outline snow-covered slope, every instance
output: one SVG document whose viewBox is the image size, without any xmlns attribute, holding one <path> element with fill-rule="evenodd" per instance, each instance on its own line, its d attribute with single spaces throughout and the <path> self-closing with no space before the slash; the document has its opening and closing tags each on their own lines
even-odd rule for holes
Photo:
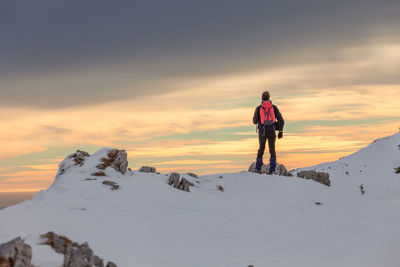
<svg viewBox="0 0 400 267">
<path fill-rule="evenodd" d="M 33 263 L 37 266 L 60 266 L 64 256 L 55 253 L 49 246 L 40 245 L 39 235 L 51 231 L 64 235 L 80 243 L 88 241 L 96 254 L 121 266 L 213 266 L 246 267 L 251 264 L 255 266 L 400 266 L 400 174 L 394 174 L 394 168 L 400 166 L 399 133 L 377 141 L 369 146 L 339 161 L 308 168 L 330 173 L 331 188 L 309 180 L 291 177 L 261 175 L 247 172 L 229 174 L 209 175 L 196 178 L 183 176 L 194 183 L 190 193 L 175 189 L 167 184 L 169 176 L 164 174 L 144 173 L 129 171 L 124 175 L 110 167 L 105 169 L 106 177 L 99 177 L 95 180 L 86 180 L 95 170 L 101 158 L 106 156 L 108 149 L 101 150 L 87 158 L 83 166 L 73 166 L 66 160 L 70 168 L 56 178 L 52 186 L 36 195 L 34 199 L 0 211 L 0 244 L 18 236 L 23 237 L 33 248 Z M 106 179 L 117 182 L 121 188 L 113 191 L 101 182 Z M 362 183 L 366 192 L 361 196 L 359 187 Z M 223 192 L 216 189 L 219 184 L 224 188 Z"/>
</svg>

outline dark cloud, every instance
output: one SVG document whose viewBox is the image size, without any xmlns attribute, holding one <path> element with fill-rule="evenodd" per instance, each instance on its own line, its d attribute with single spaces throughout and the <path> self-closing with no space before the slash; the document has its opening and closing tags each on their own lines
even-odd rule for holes
<svg viewBox="0 0 400 267">
<path fill-rule="evenodd" d="M 137 95 L 144 95 L 174 89 L 158 85 L 149 86 L 148 81 L 166 78 L 209 75 L 239 71 L 303 61 L 315 61 L 334 57 L 335 51 L 348 45 L 362 43 L 372 36 L 398 36 L 400 6 L 394 1 L 295 1 L 244 1 L 240 0 L 218 1 L 211 0 L 197 1 L 139 1 L 79 0 L 59 1 L 50 0 L 34 1 L 19 1 L 7 0 L 0 3 L 0 105 L 25 105 L 41 107 L 57 107 L 75 104 L 93 103 Z M 126 81 L 130 88 L 114 86 L 115 81 Z M 106 67 L 107 71 L 94 71 L 100 67 Z M 46 77 L 50 77 L 47 84 L 42 80 Z M 75 76 L 88 72 L 87 76 Z"/>
</svg>

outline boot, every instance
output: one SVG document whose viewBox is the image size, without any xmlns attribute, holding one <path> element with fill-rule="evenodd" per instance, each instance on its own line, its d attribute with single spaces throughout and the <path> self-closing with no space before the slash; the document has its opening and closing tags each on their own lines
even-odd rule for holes
<svg viewBox="0 0 400 267">
<path fill-rule="evenodd" d="M 263 165 L 263 163 L 262 158 L 257 158 L 256 161 L 256 171 L 257 173 L 261 173 L 261 168 Z"/>
<path fill-rule="evenodd" d="M 270 165 L 268 174 L 273 174 L 275 172 L 276 164 L 276 158 L 270 158 Z"/>
</svg>

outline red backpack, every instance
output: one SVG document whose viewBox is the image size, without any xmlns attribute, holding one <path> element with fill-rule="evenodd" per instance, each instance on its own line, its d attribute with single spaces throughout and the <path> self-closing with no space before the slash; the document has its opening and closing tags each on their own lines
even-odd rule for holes
<svg viewBox="0 0 400 267">
<path fill-rule="evenodd" d="M 272 103 L 271 101 L 263 101 L 262 105 L 261 103 L 260 112 L 261 124 L 264 125 L 273 125 L 276 121 L 276 120 Z"/>
</svg>

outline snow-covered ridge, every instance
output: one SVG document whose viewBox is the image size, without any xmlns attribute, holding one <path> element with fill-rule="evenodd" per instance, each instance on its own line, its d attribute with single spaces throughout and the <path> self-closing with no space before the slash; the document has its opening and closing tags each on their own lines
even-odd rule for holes
<svg viewBox="0 0 400 267">
<path fill-rule="evenodd" d="M 89 156 L 82 153 L 68 155 L 62 163 L 53 184 L 49 188 L 38 193 L 33 200 L 0 211 L 0 244 L 20 235 L 32 248 L 34 266 L 61 266 L 64 257 L 47 246 L 40 245 L 40 235 L 52 231 L 80 243 L 87 241 L 92 249 L 106 261 L 113 261 L 119 266 L 236 266 L 246 267 L 251 264 L 256 267 L 265 266 L 397 266 L 400 261 L 400 231 L 398 225 L 400 218 L 400 175 L 393 170 L 400 165 L 399 133 L 377 141 L 355 153 L 337 161 L 297 170 L 315 170 L 329 173 L 332 184 L 328 187 L 308 180 L 292 177 L 261 175 L 247 172 L 201 176 L 197 178 L 187 174 L 179 174 L 192 184 L 189 192 L 176 189 L 170 182 L 170 174 L 147 173 L 129 170 L 125 164 L 123 151 L 105 148 Z M 114 191 L 112 185 L 102 184 L 106 181 L 114 182 L 119 186 Z M 361 183 L 366 193 L 362 195 L 360 189 Z"/>
</svg>

